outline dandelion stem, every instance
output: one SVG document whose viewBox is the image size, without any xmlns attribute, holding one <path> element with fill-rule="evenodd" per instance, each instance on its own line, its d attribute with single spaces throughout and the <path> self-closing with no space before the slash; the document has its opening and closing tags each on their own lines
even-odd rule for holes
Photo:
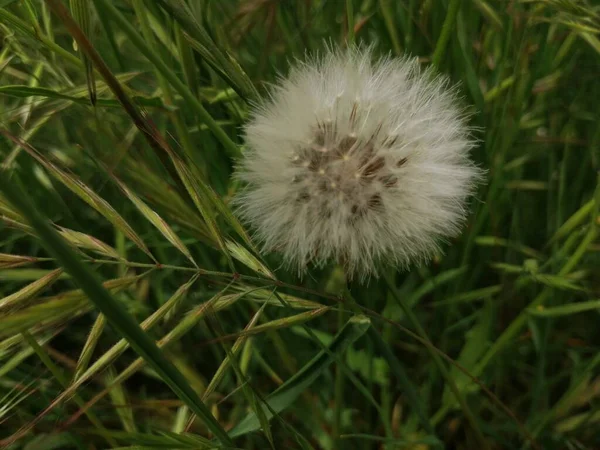
<svg viewBox="0 0 600 450">
<path fill-rule="evenodd" d="M 453 29 L 457 16 L 461 1 L 462 0 L 451 0 L 448 9 L 442 28 L 441 33 L 438 39 L 431 63 L 439 69 L 442 57 L 445 51 Z"/>
</svg>

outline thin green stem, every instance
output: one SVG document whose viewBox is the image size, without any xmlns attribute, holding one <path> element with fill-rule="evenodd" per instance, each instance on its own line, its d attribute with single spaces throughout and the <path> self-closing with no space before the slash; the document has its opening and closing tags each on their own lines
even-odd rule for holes
<svg viewBox="0 0 600 450">
<path fill-rule="evenodd" d="M 9 23 L 13 29 L 18 29 L 29 35 L 31 37 L 38 40 L 54 53 L 60 56 L 71 63 L 79 66 L 83 66 L 82 61 L 74 55 L 58 45 L 51 39 L 41 32 L 42 31 L 16 16 L 10 13 L 5 8 L 0 8 L 0 21 Z"/>
<path fill-rule="evenodd" d="M 240 151 L 238 147 L 213 118 L 190 90 L 161 58 L 158 54 L 149 47 L 140 33 L 120 12 L 110 0 L 95 0 L 95 2 L 101 4 L 108 16 L 118 24 L 120 31 L 123 31 L 140 52 L 149 60 L 164 77 L 183 98 L 188 105 L 194 110 L 202 122 L 203 121 L 232 158 L 240 155 Z"/>
<path fill-rule="evenodd" d="M 377 330 L 372 327 L 368 332 L 369 337 L 373 343 L 375 348 L 381 353 L 389 365 L 392 372 L 396 377 L 399 385 L 405 387 L 405 394 L 420 420 L 427 433 L 435 436 L 435 431 L 428 417 L 424 406 L 406 371 L 396 356 Z M 363 314 L 366 309 L 359 305 L 351 294 L 347 286 L 343 297 L 348 300 L 347 305 L 356 314 Z M 388 422 L 390 418 L 385 416 L 384 425 L 387 435 L 392 437 L 391 430 L 391 426 Z"/>
<path fill-rule="evenodd" d="M 379 4 L 381 12 L 383 16 L 386 27 L 391 40 L 395 55 L 400 55 L 402 51 L 399 35 L 398 35 L 394 21 L 395 16 L 392 10 L 391 1 L 389 0 L 379 0 Z"/>
<path fill-rule="evenodd" d="M 387 283 L 392 295 L 410 322 L 416 330 L 418 335 L 421 337 L 426 348 L 461 407 L 463 413 L 471 425 L 481 449 L 488 449 L 489 447 L 485 438 L 481 432 L 474 416 L 448 370 L 438 354 L 436 350 L 412 309 L 405 303 L 402 297 L 398 293 L 392 280 L 387 273 L 384 273 L 384 278 Z"/>
<path fill-rule="evenodd" d="M 441 61 L 445 51 L 455 24 L 458 12 L 462 0 L 450 0 L 450 2 L 446 16 L 432 58 L 432 64 L 439 69 Z"/>
<path fill-rule="evenodd" d="M 183 149 L 188 157 L 200 168 L 204 169 L 205 163 L 198 158 L 198 152 L 193 147 L 192 142 L 181 111 L 172 111 L 170 115 Z M 146 43 L 156 45 L 154 36 L 146 15 L 146 11 L 143 0 L 134 0 L 133 5 L 140 24 L 141 31 Z M 164 97 L 165 104 L 170 105 L 175 105 L 170 86 L 166 79 L 158 69 L 155 69 L 156 75 Z M 157 54 L 165 60 L 163 53 L 158 51 Z M 158 50 L 162 47 L 156 46 Z M 202 170 L 205 176 L 204 170 Z"/>
<path fill-rule="evenodd" d="M 336 364 L 335 385 L 334 397 L 335 404 L 333 428 L 334 449 L 341 449 L 343 444 L 340 440 L 340 436 L 342 432 L 342 421 L 344 386 L 344 375 L 342 367 L 340 364 Z M 342 329 L 344 325 L 345 313 L 344 309 L 341 304 L 337 312 L 337 320 L 338 330 Z"/>
<path fill-rule="evenodd" d="M 22 331 L 22 335 L 24 339 L 63 388 L 66 389 L 69 387 L 69 381 L 58 366 L 57 367 L 48 355 L 38 343 L 34 337 L 27 331 Z M 93 412 L 88 409 L 85 413 L 92 424 L 102 432 L 105 437 L 107 442 L 113 447 L 119 446 L 116 441 L 106 434 L 106 430 L 94 412 Z M 79 394 L 75 393 L 72 398 L 80 408 L 84 407 L 85 403 Z"/>
<path fill-rule="evenodd" d="M 52 227 L 46 217 L 42 215 L 41 211 L 19 187 L 14 180 L 9 180 L 4 173 L 0 173 L 0 190 L 5 197 L 28 222 L 36 232 L 47 251 L 54 256 L 88 297 L 105 316 L 107 320 L 130 344 L 133 349 L 158 373 L 161 378 L 183 402 L 187 404 L 204 422 L 207 427 L 218 439 L 223 444 L 233 446 L 233 442 L 181 373 L 158 348 L 153 340 L 140 326 L 123 305 L 114 298 L 102 284 L 95 273 L 84 264 L 69 245 Z"/>
<path fill-rule="evenodd" d="M 347 33 L 347 45 L 350 46 L 355 43 L 354 22 L 354 15 L 353 0 L 346 0 L 346 4 L 347 26 L 348 28 Z"/>
</svg>

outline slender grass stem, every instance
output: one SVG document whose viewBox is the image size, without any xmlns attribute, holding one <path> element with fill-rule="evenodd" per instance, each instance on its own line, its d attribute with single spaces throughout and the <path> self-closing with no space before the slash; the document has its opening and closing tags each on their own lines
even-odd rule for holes
<svg viewBox="0 0 600 450">
<path fill-rule="evenodd" d="M 448 43 L 456 22 L 457 16 L 461 2 L 461 0 L 450 0 L 447 13 L 432 57 L 432 64 L 439 69 L 443 57 Z"/>
<path fill-rule="evenodd" d="M 238 147 L 221 127 L 213 118 L 190 90 L 179 78 L 167 64 L 161 59 L 159 55 L 150 48 L 138 31 L 133 26 L 118 10 L 109 0 L 94 0 L 104 8 L 107 14 L 118 25 L 120 30 L 124 32 L 131 41 L 140 51 L 157 69 L 198 115 L 201 121 L 205 123 L 230 156 L 235 157 L 239 156 L 240 152 Z"/>
<path fill-rule="evenodd" d="M 395 17 L 394 13 L 392 10 L 392 2 L 389 0 L 379 0 L 379 5 L 387 30 L 393 46 L 394 54 L 400 55 L 402 51 L 402 48 L 394 19 Z"/>
<path fill-rule="evenodd" d="M 347 24 L 348 30 L 346 39 L 349 46 L 353 45 L 355 43 L 354 20 L 354 11 L 353 0 L 346 0 L 346 8 Z"/>
<path fill-rule="evenodd" d="M 451 377 L 449 372 L 436 351 L 433 350 L 434 347 L 418 319 L 409 306 L 405 304 L 402 298 L 397 292 L 394 284 L 388 274 L 384 274 L 384 278 L 394 298 L 423 341 L 434 362 L 457 400 L 461 406 L 463 413 L 469 422 L 481 449 L 486 449 L 490 448 L 487 441 L 483 435 L 475 418 L 462 394 L 454 381 Z"/>
<path fill-rule="evenodd" d="M 158 348 L 154 342 L 141 328 L 137 322 L 117 300 L 103 287 L 96 274 L 83 264 L 70 247 L 50 225 L 48 221 L 15 183 L 4 176 L 0 176 L 0 190 L 11 204 L 26 218 L 42 240 L 48 252 L 54 256 L 105 316 L 108 322 L 128 340 L 132 348 L 142 356 L 160 375 L 165 382 L 204 422 L 210 431 L 224 444 L 233 446 L 233 443 L 225 431 L 202 402 L 183 376 Z"/>
<path fill-rule="evenodd" d="M 23 331 L 22 335 L 24 339 L 59 383 L 65 390 L 69 385 L 69 381 L 60 368 L 56 366 L 49 356 L 28 331 Z M 106 428 L 102 424 L 102 423 L 93 411 L 87 410 L 86 415 L 92 424 L 101 432 L 106 432 Z M 79 407 L 83 407 L 86 404 L 79 394 L 75 394 L 73 398 L 75 402 Z M 106 436 L 106 441 L 113 447 L 118 446 L 117 442 L 109 436 Z"/>
<path fill-rule="evenodd" d="M 341 449 L 342 442 L 339 440 L 342 433 L 342 417 L 344 406 L 344 374 L 341 366 L 336 364 L 334 400 L 335 403 L 333 429 L 334 447 L 336 449 Z M 346 315 L 343 307 L 339 307 L 337 313 L 337 322 L 338 330 L 341 330 L 345 323 L 345 317 Z"/>
</svg>

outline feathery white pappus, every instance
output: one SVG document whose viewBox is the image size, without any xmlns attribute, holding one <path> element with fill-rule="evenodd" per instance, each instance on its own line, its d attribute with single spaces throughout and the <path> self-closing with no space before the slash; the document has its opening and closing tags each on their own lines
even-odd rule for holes
<svg viewBox="0 0 600 450">
<path fill-rule="evenodd" d="M 457 104 L 456 91 L 450 88 L 446 79 L 421 70 L 415 58 L 385 58 L 374 61 L 369 49 L 354 48 L 349 50 L 328 50 L 324 55 L 297 64 L 272 92 L 270 97 L 254 110 L 245 131 L 247 149 L 237 169 L 237 177 L 247 184 L 235 199 L 238 215 L 252 226 L 265 251 L 281 251 L 286 263 L 303 273 L 310 262 L 320 266 L 330 260 L 342 264 L 349 276 L 358 275 L 362 279 L 376 273 L 380 263 L 406 267 L 409 263 L 426 261 L 437 251 L 440 239 L 457 235 L 466 213 L 466 202 L 482 173 L 469 159 L 469 151 L 474 145 L 464 112 Z"/>
</svg>

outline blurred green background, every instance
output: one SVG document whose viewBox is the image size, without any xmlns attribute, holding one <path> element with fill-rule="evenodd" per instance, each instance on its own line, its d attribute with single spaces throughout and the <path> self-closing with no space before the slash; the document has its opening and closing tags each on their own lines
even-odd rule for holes
<svg viewBox="0 0 600 450">
<path fill-rule="evenodd" d="M 64 448 L 425 449 L 600 449 L 600 185 L 600 6 L 590 0 L 90 0 L 1 0 L 0 11 L 0 448 L 39 450 Z M 431 264 L 400 273 L 389 267 L 367 284 L 347 283 L 335 266 L 311 271 L 302 279 L 286 271 L 277 255 L 261 255 L 244 226 L 233 215 L 228 203 L 240 186 L 230 176 L 244 149 L 241 131 L 251 107 L 294 62 L 327 46 L 373 44 L 375 54 L 418 55 L 424 67 L 432 65 L 458 85 L 480 142 L 472 157 L 488 174 L 472 205 L 467 228 Z"/>
</svg>

